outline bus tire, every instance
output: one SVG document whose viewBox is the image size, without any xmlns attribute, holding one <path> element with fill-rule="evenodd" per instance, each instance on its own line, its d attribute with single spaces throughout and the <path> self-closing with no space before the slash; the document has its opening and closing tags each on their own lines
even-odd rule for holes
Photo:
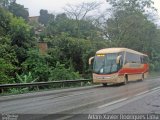
<svg viewBox="0 0 160 120">
<path fill-rule="evenodd" d="M 107 85 L 107 83 L 102 83 L 103 87 L 106 87 Z"/>
<path fill-rule="evenodd" d="M 142 78 L 139 80 L 142 81 L 144 80 L 144 74 L 142 74 Z"/>
<path fill-rule="evenodd" d="M 129 76 L 125 75 L 123 85 L 126 85 L 128 81 L 128 77 Z"/>
</svg>

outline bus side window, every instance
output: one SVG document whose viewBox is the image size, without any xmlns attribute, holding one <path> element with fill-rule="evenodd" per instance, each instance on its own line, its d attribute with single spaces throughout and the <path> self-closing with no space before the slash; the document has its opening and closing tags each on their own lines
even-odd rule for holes
<svg viewBox="0 0 160 120">
<path fill-rule="evenodd" d="M 141 56 L 141 63 L 144 64 L 148 63 L 149 61 L 148 56 Z"/>
<path fill-rule="evenodd" d="M 126 52 L 126 62 L 124 63 L 141 63 L 141 60 L 140 55 L 132 53 L 130 53 Z"/>
<path fill-rule="evenodd" d="M 126 52 L 126 59 L 125 64 L 128 63 L 133 63 L 133 57 L 131 53 Z"/>
<path fill-rule="evenodd" d="M 144 62 L 144 56 L 140 56 L 141 63 L 143 64 Z"/>
<path fill-rule="evenodd" d="M 125 64 L 129 63 L 128 57 L 129 57 L 128 53 L 126 51 L 125 60 Z"/>
</svg>

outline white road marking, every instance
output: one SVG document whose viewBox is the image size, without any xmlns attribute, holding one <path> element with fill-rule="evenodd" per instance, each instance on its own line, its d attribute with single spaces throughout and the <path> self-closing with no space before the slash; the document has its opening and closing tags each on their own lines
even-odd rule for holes
<svg viewBox="0 0 160 120">
<path fill-rule="evenodd" d="M 151 91 L 148 90 L 146 91 L 145 91 L 135 95 L 133 96 L 139 96 L 147 93 Z"/>
<path fill-rule="evenodd" d="M 156 87 L 156 88 L 151 89 L 151 91 L 155 90 L 160 89 L 160 87 Z"/>
<path fill-rule="evenodd" d="M 68 115 L 70 116 L 59 117 L 61 118 L 55 119 L 56 120 L 65 120 L 70 118 L 74 116 L 72 115 Z"/>
<path fill-rule="evenodd" d="M 125 98 L 121 99 L 108 103 L 98 107 L 99 108 L 101 108 L 109 106 L 123 101 L 127 100 L 129 98 Z"/>
<path fill-rule="evenodd" d="M 129 97 L 121 99 L 105 104 L 97 107 L 97 108 L 101 108 L 105 107 L 116 104 L 122 102 L 131 98 L 132 97 L 127 98 Z M 145 91 L 135 95 L 133 96 L 141 96 L 145 94 L 154 92 L 159 91 L 160 87 L 155 87 L 157 88 L 154 88 L 150 90 Z"/>
</svg>

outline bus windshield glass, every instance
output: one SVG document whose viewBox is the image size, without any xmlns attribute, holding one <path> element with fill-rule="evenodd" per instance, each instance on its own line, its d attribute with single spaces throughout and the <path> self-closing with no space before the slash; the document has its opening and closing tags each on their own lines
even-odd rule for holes
<svg viewBox="0 0 160 120">
<path fill-rule="evenodd" d="M 118 55 L 117 53 L 107 53 L 109 54 L 101 55 L 96 55 L 94 60 L 93 71 L 94 73 L 103 74 L 107 74 L 117 72 L 118 68 L 118 65 L 116 63 L 116 59 Z"/>
</svg>

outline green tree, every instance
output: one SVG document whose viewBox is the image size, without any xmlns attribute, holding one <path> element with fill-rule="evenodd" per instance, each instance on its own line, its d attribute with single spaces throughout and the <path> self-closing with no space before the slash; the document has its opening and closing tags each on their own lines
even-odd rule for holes
<svg viewBox="0 0 160 120">
<path fill-rule="evenodd" d="M 54 15 L 53 14 L 49 14 L 47 10 L 45 10 L 41 9 L 40 11 L 40 15 L 38 21 L 42 24 L 47 25 L 48 24 L 50 20 L 54 20 Z"/>
<path fill-rule="evenodd" d="M 62 64 L 65 64 L 66 69 L 67 68 L 71 67 L 72 68 L 76 71 L 79 71 L 82 75 L 82 73 L 84 74 L 88 69 L 88 60 L 90 56 L 93 56 L 98 49 L 107 47 L 107 42 L 103 41 L 97 41 L 99 42 L 84 39 L 72 37 L 68 36 L 68 34 L 62 33 L 61 35 L 53 36 L 44 40 L 49 43 L 48 44 L 49 49 L 50 49 L 48 54 L 51 56 L 53 64 L 51 65 L 55 66 L 56 61 L 58 61 Z"/>
<path fill-rule="evenodd" d="M 128 47 L 139 51 L 144 51 L 148 52 L 149 51 L 149 47 L 152 43 L 156 36 L 156 26 L 150 21 L 148 19 L 143 13 L 145 5 L 146 6 L 150 6 L 152 2 L 145 0 L 143 2 L 138 0 L 134 1 L 134 2 L 130 0 L 121 1 L 121 0 L 114 1 L 110 0 L 110 2 L 113 6 L 117 7 L 116 11 L 113 12 L 114 17 L 108 19 L 107 22 L 106 26 L 107 26 L 105 30 L 106 30 L 106 36 L 107 36 L 109 40 L 113 42 L 114 46 L 124 47 Z M 143 7 L 142 5 L 143 3 Z"/>
<path fill-rule="evenodd" d="M 12 46 L 14 46 L 17 56 L 19 63 L 22 63 L 27 57 L 27 52 L 28 48 L 30 48 L 33 44 L 34 46 L 34 39 L 32 37 L 31 31 L 31 27 L 27 24 L 26 23 L 24 20 L 24 19 L 13 17 L 10 23 L 10 31 L 9 31 L 11 38 L 12 42 Z"/>
<path fill-rule="evenodd" d="M 11 63 L 7 63 L 6 60 L 5 60 L 1 58 L 0 59 L 0 84 L 12 83 L 11 82 L 13 81 L 10 81 L 14 78 L 13 77 L 11 73 L 13 73 L 14 69 L 13 65 Z"/>
<path fill-rule="evenodd" d="M 20 17 L 21 17 L 27 21 L 28 21 L 29 15 L 29 13 L 27 9 L 23 7 L 25 6 L 18 4 L 14 2 L 12 2 L 9 6 L 8 8 L 10 12 L 14 14 L 15 16 Z"/>
<path fill-rule="evenodd" d="M 7 8 L 8 8 L 11 3 L 15 3 L 17 1 L 15 0 L 0 0 L 0 7 Z"/>
<path fill-rule="evenodd" d="M 133 49 L 142 52 L 147 53 L 149 56 L 152 68 L 156 68 L 154 66 L 156 65 L 159 70 L 158 57 L 159 59 L 159 54 L 160 40 L 159 31 L 153 21 L 149 20 L 146 10 L 146 9 L 150 9 L 155 10 L 152 6 L 153 2 L 150 0 L 134 0 L 136 1 L 128 0 L 118 0 L 114 1 L 112 0 L 108 0 L 109 2 L 113 7 L 112 11 L 113 15 L 113 16 L 106 21 L 106 26 L 104 30 L 106 30 L 104 32 L 109 41 L 111 41 L 112 46 L 119 47 L 125 47 Z"/>
<path fill-rule="evenodd" d="M 0 48 L 1 49 L 0 52 L 1 56 L 0 58 L 2 62 L 1 72 L 1 76 L 5 76 L 3 81 L 6 79 L 5 83 L 11 83 L 14 81 L 9 81 L 16 77 L 15 73 L 18 72 L 18 74 L 20 74 L 22 73 L 21 69 L 21 63 L 25 61 L 28 55 L 27 54 L 27 50 L 31 47 L 35 45 L 33 37 L 31 31 L 31 27 L 26 23 L 24 19 L 15 17 L 7 10 L 3 8 L 0 8 L 0 13 L 1 11 L 0 18 L 0 43 L 1 41 Z"/>
<path fill-rule="evenodd" d="M 59 64 L 61 63 L 57 62 L 55 68 L 51 71 L 51 75 L 49 79 L 50 81 L 55 80 L 74 80 L 80 78 L 80 76 L 78 72 L 75 72 L 71 69 L 73 68 L 70 68 L 66 69 L 64 64 Z"/>
<path fill-rule="evenodd" d="M 0 17 L 0 36 L 6 36 L 4 35 L 8 34 L 10 28 L 10 24 L 12 17 L 11 13 L 10 13 L 6 10 L 0 7 L 0 14 L 1 12 Z"/>
<path fill-rule="evenodd" d="M 148 9 L 155 9 L 153 6 L 154 2 L 151 0 L 106 0 L 108 3 L 112 5 L 114 10 L 115 10 L 115 12 L 119 10 L 128 10 L 133 12 L 136 11 L 141 11 L 139 12 L 143 13 Z"/>
<path fill-rule="evenodd" d="M 37 81 L 48 81 L 50 75 L 51 67 L 48 66 L 47 60 L 47 56 L 41 55 L 38 50 L 34 49 L 33 50 L 29 50 L 28 53 L 28 58 L 24 61 L 22 65 L 23 67 L 23 72 L 24 70 L 23 74 L 25 74 L 29 72 L 31 72 L 33 79 L 37 79 Z"/>
<path fill-rule="evenodd" d="M 34 43 L 33 37 L 31 31 L 31 27 L 23 20 L 25 19 L 15 17 L 9 12 L 6 10 L 2 8 L 0 8 L 0 13 L 1 11 L 0 17 L 1 15 L 0 20 L 1 20 L 0 23 L 0 32 L 1 30 L 0 36 L 4 36 L 8 35 L 11 40 L 11 45 L 14 46 L 19 63 L 23 62 L 26 58 L 27 57 L 26 52 L 28 48 L 32 46 L 32 43 Z"/>
<path fill-rule="evenodd" d="M 47 26 L 46 30 L 46 34 L 50 36 L 55 35 L 60 35 L 61 33 L 65 33 L 72 37 L 87 39 L 97 40 L 99 39 L 103 39 L 101 35 L 101 30 L 93 24 L 91 20 L 76 20 L 68 18 L 66 14 L 64 13 L 62 14 L 58 14 L 55 19 L 54 21 L 49 22 L 49 24 Z"/>
<path fill-rule="evenodd" d="M 9 38 L 5 37 L 0 37 L 0 55 L 1 53 L 0 62 L 0 84 L 8 83 L 12 83 L 13 77 L 14 79 L 16 69 L 17 69 L 15 65 L 17 62 L 16 55 L 13 47 L 11 47 L 11 40 Z"/>
</svg>

